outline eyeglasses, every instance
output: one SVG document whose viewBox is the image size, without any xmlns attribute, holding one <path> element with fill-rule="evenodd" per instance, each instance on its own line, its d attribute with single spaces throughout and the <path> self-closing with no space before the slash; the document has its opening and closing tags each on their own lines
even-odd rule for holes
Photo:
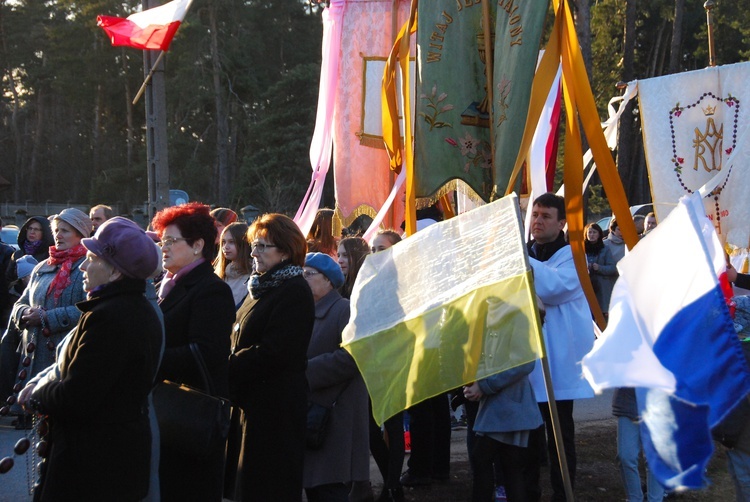
<svg viewBox="0 0 750 502">
<path fill-rule="evenodd" d="M 315 275 L 320 274 L 320 272 L 313 270 L 306 270 L 304 271 L 303 272 L 303 277 L 306 279 L 308 279 Z"/>
<path fill-rule="evenodd" d="M 274 248 L 278 247 L 276 245 L 260 243 L 258 242 L 254 242 L 250 245 L 252 246 L 252 251 L 256 251 L 259 253 L 265 253 L 268 248 Z"/>
<path fill-rule="evenodd" d="M 42 228 L 40 227 L 28 227 L 27 232 L 42 232 Z"/>
<path fill-rule="evenodd" d="M 181 238 L 166 237 L 166 238 L 161 239 L 160 246 L 165 247 L 171 247 L 175 242 L 180 241 L 187 241 L 187 239 L 185 238 L 179 237 Z"/>
</svg>

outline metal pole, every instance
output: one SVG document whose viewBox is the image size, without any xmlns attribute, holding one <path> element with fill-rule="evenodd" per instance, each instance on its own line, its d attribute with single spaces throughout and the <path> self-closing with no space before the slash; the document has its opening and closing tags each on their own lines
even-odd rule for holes
<svg viewBox="0 0 750 502">
<path fill-rule="evenodd" d="M 147 164 L 148 180 L 148 221 L 152 219 L 156 212 L 169 205 L 169 177 L 166 118 L 166 98 L 163 60 L 157 63 L 160 52 L 145 50 L 143 54 L 144 64 L 144 77 L 152 76 L 145 89 L 146 125 Z M 142 0 L 143 10 L 158 6 L 154 0 Z"/>
<path fill-rule="evenodd" d="M 706 11 L 707 23 L 708 42 L 709 48 L 709 67 L 716 67 L 715 49 L 713 31 L 714 28 L 713 23 L 713 16 L 711 11 L 715 6 L 715 2 L 712 0 L 707 0 L 703 6 Z"/>
</svg>

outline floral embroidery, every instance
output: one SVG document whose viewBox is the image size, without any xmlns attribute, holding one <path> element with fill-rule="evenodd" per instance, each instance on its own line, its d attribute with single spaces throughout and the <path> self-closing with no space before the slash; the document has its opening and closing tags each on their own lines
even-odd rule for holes
<svg viewBox="0 0 750 502">
<path fill-rule="evenodd" d="M 454 105 L 446 103 L 447 104 L 442 104 L 448 95 L 444 92 L 437 96 L 437 83 L 432 88 L 430 96 L 423 94 L 419 97 L 422 99 L 427 100 L 428 104 L 425 107 L 432 109 L 432 114 L 428 115 L 427 113 L 421 112 L 419 113 L 430 126 L 429 129 L 431 131 L 435 128 L 441 128 L 448 127 L 452 128 L 451 124 L 442 120 L 438 120 L 439 115 L 454 109 Z"/>
</svg>

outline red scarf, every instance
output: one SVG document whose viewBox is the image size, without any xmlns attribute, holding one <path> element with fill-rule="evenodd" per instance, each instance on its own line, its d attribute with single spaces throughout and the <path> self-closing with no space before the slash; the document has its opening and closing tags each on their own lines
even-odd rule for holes
<svg viewBox="0 0 750 502">
<path fill-rule="evenodd" d="M 61 251 L 54 246 L 50 246 L 49 251 L 48 265 L 60 265 L 59 269 L 48 289 L 47 294 L 54 292 L 54 301 L 56 305 L 64 289 L 71 284 L 70 275 L 73 263 L 86 255 L 87 250 L 81 243 L 77 246 Z"/>
</svg>

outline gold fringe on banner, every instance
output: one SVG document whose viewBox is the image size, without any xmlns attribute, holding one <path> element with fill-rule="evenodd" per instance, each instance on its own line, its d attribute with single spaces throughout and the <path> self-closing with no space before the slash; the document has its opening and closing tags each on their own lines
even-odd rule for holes
<svg viewBox="0 0 750 502">
<path fill-rule="evenodd" d="M 377 214 L 377 210 L 367 205 L 363 204 L 355 208 L 349 215 L 345 217 L 337 203 L 335 209 L 332 224 L 332 231 L 334 235 L 338 237 L 341 236 L 341 231 L 352 224 L 359 216 L 365 215 L 374 219 Z"/>
<path fill-rule="evenodd" d="M 459 192 L 466 196 L 473 202 L 479 205 L 485 204 L 485 202 L 480 195 L 475 192 L 467 183 L 460 179 L 453 179 L 443 185 L 434 193 L 427 197 L 420 197 L 416 199 L 416 208 L 421 209 L 432 206 L 439 201 L 445 196 L 453 192 Z"/>
</svg>

